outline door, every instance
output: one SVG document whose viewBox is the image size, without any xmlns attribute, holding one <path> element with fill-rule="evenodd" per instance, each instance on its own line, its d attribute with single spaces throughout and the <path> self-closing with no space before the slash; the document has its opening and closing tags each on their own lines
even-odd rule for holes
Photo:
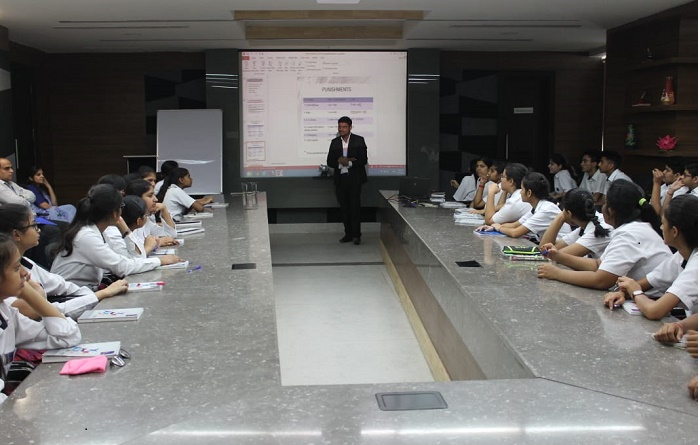
<svg viewBox="0 0 700 445">
<path fill-rule="evenodd" d="M 546 72 L 505 72 L 500 74 L 499 85 L 499 156 L 509 162 L 518 162 L 541 172 L 547 172 L 548 157 L 552 150 L 551 144 L 553 128 L 552 121 L 552 102 L 553 74 Z"/>
</svg>

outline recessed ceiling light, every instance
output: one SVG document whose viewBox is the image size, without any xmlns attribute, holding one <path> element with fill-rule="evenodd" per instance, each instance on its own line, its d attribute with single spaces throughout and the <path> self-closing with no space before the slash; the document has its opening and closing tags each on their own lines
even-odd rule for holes
<svg viewBox="0 0 700 445">
<path fill-rule="evenodd" d="M 318 5 L 319 4 L 357 4 L 361 1 L 359 0 L 316 0 Z"/>
</svg>

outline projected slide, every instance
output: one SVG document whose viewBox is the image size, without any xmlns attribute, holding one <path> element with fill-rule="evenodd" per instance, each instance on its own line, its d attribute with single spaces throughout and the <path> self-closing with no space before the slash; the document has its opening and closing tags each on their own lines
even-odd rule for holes
<svg viewBox="0 0 700 445">
<path fill-rule="evenodd" d="M 368 147 L 369 174 L 376 176 L 405 176 L 406 151 L 406 52 L 261 52 L 241 52 L 242 126 L 242 177 L 305 177 L 319 175 L 319 165 L 325 164 L 330 142 L 337 134 L 337 118 L 348 115 L 353 121 L 353 132 L 364 137 Z"/>
</svg>

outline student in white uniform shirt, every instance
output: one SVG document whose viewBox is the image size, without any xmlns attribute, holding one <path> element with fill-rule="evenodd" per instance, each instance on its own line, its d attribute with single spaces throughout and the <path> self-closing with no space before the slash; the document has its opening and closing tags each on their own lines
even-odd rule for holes
<svg viewBox="0 0 700 445">
<path fill-rule="evenodd" d="M 502 172 L 500 184 L 500 189 L 504 192 L 499 199 L 499 203 L 503 203 L 501 208 L 497 211 L 497 203 L 492 199 L 498 193 L 499 189 L 498 184 L 492 184 L 489 188 L 489 195 L 487 201 L 484 215 L 485 223 L 488 225 L 495 223 L 501 224 L 518 221 L 522 216 L 531 211 L 531 205 L 522 201 L 522 197 L 520 191 L 520 187 L 522 180 L 528 173 L 528 169 L 524 165 L 517 163 L 511 163 L 506 166 Z M 510 196 L 506 198 L 506 193 Z"/>
<path fill-rule="evenodd" d="M 659 320 L 668 314 L 672 309 L 680 304 L 685 310 L 696 312 L 698 299 L 698 266 L 697 251 L 698 229 L 698 198 L 688 194 L 673 199 L 662 215 L 662 230 L 664 241 L 667 245 L 677 249 L 676 253 L 658 266 L 643 278 L 635 280 L 625 276 L 619 278 L 617 282 L 620 290 L 606 294 L 604 298 L 604 304 L 612 309 L 621 306 L 627 298 L 632 299 L 647 318 L 654 320 Z M 664 292 L 663 296 L 657 299 L 649 298 L 645 293 L 652 289 Z"/>
<path fill-rule="evenodd" d="M 600 151 L 587 151 L 582 156 L 580 165 L 583 175 L 579 188 L 589 191 L 593 196 L 596 205 L 602 205 L 604 196 L 607 178 L 598 168 L 599 158 Z"/>
<path fill-rule="evenodd" d="M 212 196 L 206 196 L 198 199 L 194 199 L 185 192 L 184 189 L 191 187 L 193 181 L 188 170 L 183 168 L 175 168 L 165 180 L 161 189 L 157 196 L 159 202 L 163 202 L 175 222 L 182 221 L 182 216 L 193 210 L 199 212 L 204 211 L 204 205 L 214 202 Z"/>
<path fill-rule="evenodd" d="M 159 176 L 161 180 L 158 180 L 154 186 L 154 194 L 158 195 L 162 186 L 164 181 L 174 169 L 179 167 L 178 163 L 173 160 L 164 161 L 160 168 L 161 168 Z"/>
<path fill-rule="evenodd" d="M 522 181 L 520 190 L 522 201 L 529 204 L 532 209 L 524 215 L 517 221 L 503 224 L 495 223 L 489 226 L 480 226 L 476 231 L 483 231 L 496 230 L 510 237 L 517 238 L 528 234 L 538 240 L 547 229 L 560 212 L 557 205 L 547 200 L 550 192 L 548 180 L 542 174 L 535 172 L 529 172 Z M 568 224 L 560 228 L 562 233 L 568 233 L 570 230 Z"/>
<path fill-rule="evenodd" d="M 593 196 L 589 191 L 578 188 L 567 191 L 561 202 L 562 210 L 547 229 L 541 239 L 540 244 L 541 250 L 547 251 L 550 259 L 556 261 L 558 253 L 564 253 L 579 257 L 588 256 L 592 258 L 599 258 L 602 254 L 610 241 L 610 232 L 613 228 L 603 221 L 603 215 L 596 211 Z M 562 237 L 557 237 L 564 223 L 578 227 Z"/>
<path fill-rule="evenodd" d="M 685 163 L 683 158 L 679 156 L 675 156 L 667 158 L 663 171 L 656 168 L 652 170 L 653 183 L 652 184 L 652 191 L 650 199 L 650 203 L 657 213 L 661 216 L 664 202 L 668 199 L 684 194 L 688 191 L 687 187 L 683 186 L 670 195 L 668 194 L 668 190 L 675 181 L 683 178 Z"/>
<path fill-rule="evenodd" d="M 594 289 L 606 289 L 615 285 L 619 277 L 628 276 L 636 280 L 644 277 L 660 264 L 672 255 L 659 233 L 660 229 L 660 221 L 653 209 L 643 196 L 642 190 L 634 183 L 624 180 L 616 180 L 609 190 L 606 203 L 603 207 L 603 214 L 606 222 L 614 228 L 610 242 L 599 259 L 583 258 L 556 252 L 557 262 L 573 270 L 562 269 L 553 264 L 543 264 L 538 267 L 538 278 L 545 278 Z M 659 291 L 655 291 L 653 296 L 660 295 Z"/>
<path fill-rule="evenodd" d="M 21 256 L 13 240 L 5 234 L 0 234 L 0 388 L 4 389 L 6 378 L 17 347 L 36 350 L 62 348 L 73 346 L 80 343 L 81 333 L 75 321 L 67 318 L 55 307 L 48 303 L 33 285 L 27 283 L 28 272 L 21 264 Z M 18 296 L 41 317 L 41 321 L 36 321 L 22 315 L 18 310 L 7 303 L 6 298 Z M 0 393 L 0 403 L 6 399 L 5 394 Z"/>
<path fill-rule="evenodd" d="M 144 201 L 149 212 L 148 218 L 144 226 L 132 234 L 142 240 L 149 236 L 154 236 L 158 237 L 158 246 L 175 246 L 179 244 L 174 238 L 177 234 L 175 223 L 172 219 L 166 207 L 161 203 L 159 203 L 154 193 L 154 188 L 151 184 L 144 180 L 134 180 L 126 187 L 126 196 L 138 196 Z M 156 213 L 161 219 L 160 225 L 156 220 Z"/>
<path fill-rule="evenodd" d="M 493 164 L 489 168 L 485 177 L 480 177 L 477 184 L 477 188 L 473 199 L 470 206 L 471 208 L 470 213 L 484 214 L 485 210 L 486 202 L 488 198 L 488 191 L 492 183 L 498 185 L 498 192 L 494 198 L 494 202 L 496 203 L 496 211 L 500 210 L 503 204 L 499 204 L 499 202 L 502 192 L 500 188 L 500 182 L 501 174 L 504 169 L 506 164 L 501 161 L 493 161 Z"/>
<path fill-rule="evenodd" d="M 548 166 L 549 172 L 554 175 L 554 189 L 551 193 L 551 198 L 558 202 L 566 192 L 577 187 L 575 179 L 577 175 L 574 169 L 569 165 L 565 156 L 559 153 L 552 153 Z"/>
<path fill-rule="evenodd" d="M 172 264 L 181 261 L 176 255 L 164 255 L 157 258 L 137 259 L 125 257 L 113 251 L 105 242 L 102 233 L 108 226 L 115 224 L 120 217 L 122 202 L 122 195 L 110 185 L 102 184 L 91 188 L 87 196 L 80 201 L 76 217 L 65 232 L 50 272 L 56 273 L 77 284 L 95 289 L 100 285 L 104 272 L 107 271 L 118 277 L 149 271 L 161 265 Z"/>
<path fill-rule="evenodd" d="M 490 158 L 481 157 L 473 160 L 470 167 L 470 174 L 465 176 L 459 184 L 455 179 L 451 180 L 451 185 L 457 189 L 453 195 L 454 201 L 469 202 L 473 201 L 477 190 L 477 186 L 482 178 L 487 179 L 488 171 L 493 162 Z"/>
<path fill-rule="evenodd" d="M 664 208 L 669 204 L 670 200 L 669 198 L 673 199 L 677 196 L 677 192 L 684 187 L 686 188 L 685 194 L 690 194 L 698 197 L 698 170 L 697 163 L 696 163 L 686 165 L 682 177 L 678 178 L 674 183 L 669 186 L 667 193 L 667 198 L 664 202 Z"/>
<path fill-rule="evenodd" d="M 607 176 L 605 189 L 603 195 L 607 195 L 611 185 L 615 180 L 622 179 L 633 183 L 632 179 L 620 170 L 619 170 L 622 160 L 621 156 L 616 152 L 609 150 L 607 150 L 600 153 L 600 160 L 598 165 L 601 172 Z"/>
<path fill-rule="evenodd" d="M 125 239 L 128 253 L 133 258 L 140 258 L 145 259 L 152 251 L 158 247 L 158 238 L 154 236 L 150 236 L 143 238 L 137 236 L 139 230 L 143 228 L 148 219 L 149 213 L 145 202 L 139 197 L 129 195 L 124 197 L 122 212 L 122 217 L 131 232 Z"/>
<path fill-rule="evenodd" d="M 43 289 L 43 293 L 49 300 L 58 299 L 62 301 L 52 303 L 63 314 L 75 319 L 85 311 L 93 308 L 100 300 L 117 295 L 126 291 L 129 284 L 123 280 L 117 281 L 105 289 L 94 292 L 86 287 L 81 287 L 67 281 L 59 275 L 51 273 L 24 256 L 21 261 L 30 274 L 31 280 L 39 284 Z M 31 211 L 23 205 L 13 204 L 8 204 L 0 207 L 0 232 L 10 237 L 15 243 L 21 256 L 29 249 L 38 245 L 40 236 L 40 230 Z M 24 316 L 36 319 L 40 316 L 21 299 L 11 297 L 5 300 L 18 309 Z"/>
</svg>

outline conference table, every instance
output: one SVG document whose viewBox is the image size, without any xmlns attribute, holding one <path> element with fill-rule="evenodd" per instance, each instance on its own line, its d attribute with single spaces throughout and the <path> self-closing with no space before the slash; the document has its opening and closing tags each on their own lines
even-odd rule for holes
<svg viewBox="0 0 700 445">
<path fill-rule="evenodd" d="M 697 443 L 697 403 L 688 397 L 685 384 L 697 371 L 697 364 L 686 352 L 655 343 L 649 336 L 660 324 L 602 307 L 601 293 L 535 278 L 532 264 L 511 264 L 499 255 L 502 239 L 478 237 L 470 227 L 454 226 L 451 210 L 432 208 L 405 208 L 386 198 L 380 211 L 382 248 L 400 276 L 408 271 L 414 276 L 405 282 L 416 309 L 453 381 L 438 382 L 315 386 L 281 386 L 277 344 L 271 258 L 265 193 L 258 193 L 258 209 L 244 210 L 239 197 L 228 197 L 228 209 L 215 209 L 213 218 L 203 220 L 206 233 L 188 237 L 178 253 L 190 261 L 187 269 L 154 271 L 130 277 L 130 281 L 166 281 L 163 291 L 134 293 L 103 300 L 98 308 L 145 307 L 140 321 L 82 324 L 83 342 L 119 341 L 132 357 L 123 368 L 110 368 L 106 373 L 67 377 L 58 374 L 62 364 L 41 364 L 0 408 L 2 444 L 412 444 L 559 444 L 565 442 L 600 444 L 628 442 L 645 443 Z M 449 407 L 442 409 L 384 411 L 378 408 L 376 394 L 430 392 L 439 392 Z M 476 260 L 482 267 L 458 268 L 454 261 Z M 254 262 L 252 269 L 233 266 Z"/>
</svg>

